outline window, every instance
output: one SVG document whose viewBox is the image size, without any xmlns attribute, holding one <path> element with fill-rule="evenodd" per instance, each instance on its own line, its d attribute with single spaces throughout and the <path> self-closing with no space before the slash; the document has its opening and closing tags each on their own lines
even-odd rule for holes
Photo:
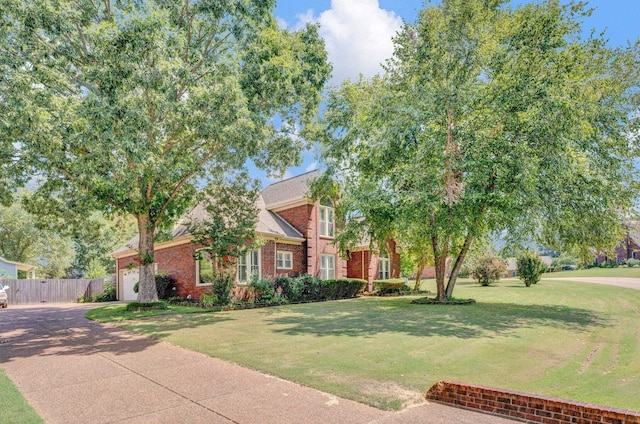
<svg viewBox="0 0 640 424">
<path fill-rule="evenodd" d="M 260 250 L 252 250 L 245 255 L 238 257 L 237 264 L 237 278 L 238 282 L 249 282 L 255 276 L 259 279 L 261 275 L 260 268 Z"/>
<path fill-rule="evenodd" d="M 282 251 L 278 251 L 277 254 L 277 268 L 282 269 L 292 269 L 293 256 L 292 252 Z"/>
<path fill-rule="evenodd" d="M 321 254 L 321 258 L 320 269 L 320 279 L 324 280 L 331 279 L 335 279 L 335 259 L 334 255 Z"/>
<path fill-rule="evenodd" d="M 382 280 L 389 279 L 390 277 L 390 262 L 389 258 L 385 256 L 381 256 L 379 259 L 378 264 L 378 279 Z"/>
<path fill-rule="evenodd" d="M 214 267 L 213 263 L 209 254 L 203 251 L 199 251 L 193 256 L 196 260 L 196 273 L 197 279 L 196 284 L 197 286 L 204 285 L 211 285 L 213 281 L 214 273 Z"/>
<path fill-rule="evenodd" d="M 633 252 L 632 253 L 632 258 L 634 259 L 638 259 L 638 253 L 639 252 L 635 251 Z"/>
<path fill-rule="evenodd" d="M 335 224 L 334 223 L 334 210 L 333 203 L 328 199 L 323 199 L 320 204 L 319 212 L 320 214 L 320 222 L 319 235 L 327 237 L 333 237 Z"/>
</svg>

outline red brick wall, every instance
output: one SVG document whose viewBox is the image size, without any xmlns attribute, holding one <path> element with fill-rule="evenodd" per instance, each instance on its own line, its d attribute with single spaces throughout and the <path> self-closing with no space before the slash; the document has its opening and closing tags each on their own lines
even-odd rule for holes
<svg viewBox="0 0 640 424">
<path fill-rule="evenodd" d="M 196 287 L 196 270 L 195 261 L 192 254 L 200 247 L 192 243 L 183 244 L 162 249 L 156 250 L 154 257 L 157 264 L 157 272 L 164 272 L 169 274 L 175 281 L 176 291 L 176 295 L 185 298 L 190 294 L 194 300 L 198 300 L 201 294 L 206 292 L 210 292 L 210 288 L 206 286 L 200 286 Z M 118 276 L 120 270 L 125 268 L 129 264 L 134 262 L 134 258 L 138 255 L 131 255 L 133 256 L 118 259 L 117 264 Z"/>
<path fill-rule="evenodd" d="M 479 410 L 489 413 L 534 423 L 555 424 L 568 424 L 572 423 L 587 424 L 605 423 L 636 424 L 640 423 L 640 413 L 632 411 L 611 408 L 560 399 L 466 384 L 454 382 L 440 381 L 431 387 L 426 394 L 426 399 L 454 405 L 466 408 Z"/>
<path fill-rule="evenodd" d="M 336 278 L 346 277 L 348 273 L 347 266 L 347 261 L 339 256 L 337 248 L 333 243 L 334 239 L 320 236 L 318 231 L 319 215 L 318 203 L 311 205 L 303 205 L 281 211 L 278 214 L 304 235 L 307 240 L 306 245 L 306 268 L 305 273 L 315 276 L 320 276 L 320 254 L 331 254 L 335 256 L 335 270 Z"/>
<path fill-rule="evenodd" d="M 297 276 L 306 273 L 307 262 L 305 245 L 297 245 L 282 243 L 277 243 L 274 241 L 270 241 L 261 248 L 262 272 L 262 278 L 271 279 L 277 276 Z M 287 251 L 292 252 L 293 258 L 292 269 L 279 269 L 275 270 L 276 264 L 276 251 Z"/>
<path fill-rule="evenodd" d="M 307 228 L 309 224 L 311 217 L 313 209 L 313 205 L 303 205 L 277 212 L 278 216 L 279 215 L 291 225 L 304 235 L 307 233 Z"/>
<path fill-rule="evenodd" d="M 347 265 L 347 278 L 356 278 L 368 280 L 369 274 L 369 251 L 358 251 L 354 252 L 349 252 L 349 259 Z"/>
</svg>

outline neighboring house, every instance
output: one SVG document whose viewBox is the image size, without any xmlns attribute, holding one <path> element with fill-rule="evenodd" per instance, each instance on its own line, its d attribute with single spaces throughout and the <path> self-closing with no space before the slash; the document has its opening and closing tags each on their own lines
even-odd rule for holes
<svg viewBox="0 0 640 424">
<path fill-rule="evenodd" d="M 35 278 L 35 266 L 33 265 L 10 261 L 1 257 L 0 258 L 0 278 L 19 279 L 19 271 L 25 273 L 27 279 L 31 279 Z"/>
<path fill-rule="evenodd" d="M 624 224 L 626 232 L 625 236 L 618 246 L 615 249 L 611 256 L 610 256 L 603 252 L 599 253 L 594 259 L 594 265 L 600 265 L 606 263 L 620 264 L 624 262 L 628 259 L 640 259 L 640 221 L 631 221 Z"/>
<path fill-rule="evenodd" d="M 319 170 L 308 173 L 272 184 L 261 192 L 257 202 L 259 212 L 255 232 L 265 243 L 261 248 L 248 252 L 245 256 L 238 258 L 236 265 L 236 278 L 238 283 L 248 283 L 253 275 L 267 279 L 283 276 L 312 275 L 322 279 L 343 278 L 362 278 L 370 281 L 381 278 L 398 278 L 400 268 L 400 259 L 393 243 L 394 251 L 387 257 L 381 257 L 371 253 L 368 246 L 362 246 L 349 253 L 349 260 L 342 259 L 333 243 L 336 229 L 334 206 L 330 198 L 315 202 L 308 198 L 309 183 L 320 175 Z M 200 269 L 206 267 L 206 263 L 193 259 L 200 246 L 194 244 L 186 226 L 181 224 L 174 228 L 169 241 L 155 243 L 156 272 L 167 272 L 176 281 L 176 296 L 197 298 L 210 289 L 210 284 L 200 282 Z M 138 280 L 138 271 L 136 263 L 138 238 L 134 238 L 125 246 L 112 253 L 117 265 L 117 294 L 119 300 L 135 300 L 137 296 L 133 291 L 133 287 Z M 187 216 L 187 220 L 202 219 L 207 215 L 202 205 L 197 205 Z"/>
</svg>

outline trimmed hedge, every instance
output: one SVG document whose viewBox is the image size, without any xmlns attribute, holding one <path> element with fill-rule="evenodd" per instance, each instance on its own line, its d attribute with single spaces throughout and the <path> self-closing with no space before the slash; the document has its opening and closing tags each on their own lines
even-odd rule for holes
<svg viewBox="0 0 640 424">
<path fill-rule="evenodd" d="M 331 300 L 349 298 L 357 297 L 358 293 L 362 292 L 368 281 L 361 279 L 354 279 L 344 278 L 342 279 L 333 279 L 321 281 L 320 296 L 320 300 Z"/>
<path fill-rule="evenodd" d="M 410 288 L 406 285 L 404 280 L 400 279 L 390 279 L 386 280 L 376 280 L 372 281 L 374 290 L 378 294 L 385 294 L 400 293 L 410 291 Z"/>
</svg>

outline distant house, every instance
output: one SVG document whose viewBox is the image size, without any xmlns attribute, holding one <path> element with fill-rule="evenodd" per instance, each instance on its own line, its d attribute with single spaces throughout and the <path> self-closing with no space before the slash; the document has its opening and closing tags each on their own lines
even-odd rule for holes
<svg viewBox="0 0 640 424">
<path fill-rule="evenodd" d="M 0 277 L 8 278 L 13 279 L 19 279 L 19 273 L 24 272 L 26 278 L 31 279 L 35 278 L 35 266 L 28 264 L 11 261 L 0 257 Z"/>
<path fill-rule="evenodd" d="M 398 278 L 400 271 L 400 257 L 392 243 L 393 251 L 387 256 L 376 255 L 366 246 L 361 246 L 349 253 L 348 259 L 342 259 L 334 243 L 336 231 L 334 203 L 329 199 L 312 201 L 308 196 L 310 182 L 321 174 L 318 170 L 272 184 L 261 192 L 256 205 L 259 211 L 255 232 L 266 244 L 239 258 L 236 264 L 236 281 L 241 284 L 249 282 L 253 275 L 267 279 L 283 276 L 312 275 L 322 279 L 345 278 L 361 278 L 370 282 L 375 279 Z M 207 265 L 195 259 L 197 250 L 203 247 L 191 242 L 192 238 L 186 226 L 181 224 L 174 228 L 169 241 L 154 244 L 157 272 L 166 272 L 175 279 L 177 295 L 183 297 L 190 296 L 195 299 L 210 289 L 210 284 L 200 281 L 200 271 Z M 133 287 L 138 280 L 138 271 L 136 263 L 138 238 L 135 238 L 112 254 L 117 264 L 117 294 L 119 300 L 134 300 L 138 297 L 133 291 Z M 187 219 L 202 219 L 207 215 L 203 205 L 198 205 L 187 215 Z"/>
<path fill-rule="evenodd" d="M 631 221 L 624 224 L 625 232 L 625 237 L 620 242 L 611 255 L 601 252 L 596 256 L 594 258 L 593 265 L 600 265 L 606 263 L 620 264 L 624 262 L 628 259 L 640 259 L 640 221 Z"/>
</svg>

